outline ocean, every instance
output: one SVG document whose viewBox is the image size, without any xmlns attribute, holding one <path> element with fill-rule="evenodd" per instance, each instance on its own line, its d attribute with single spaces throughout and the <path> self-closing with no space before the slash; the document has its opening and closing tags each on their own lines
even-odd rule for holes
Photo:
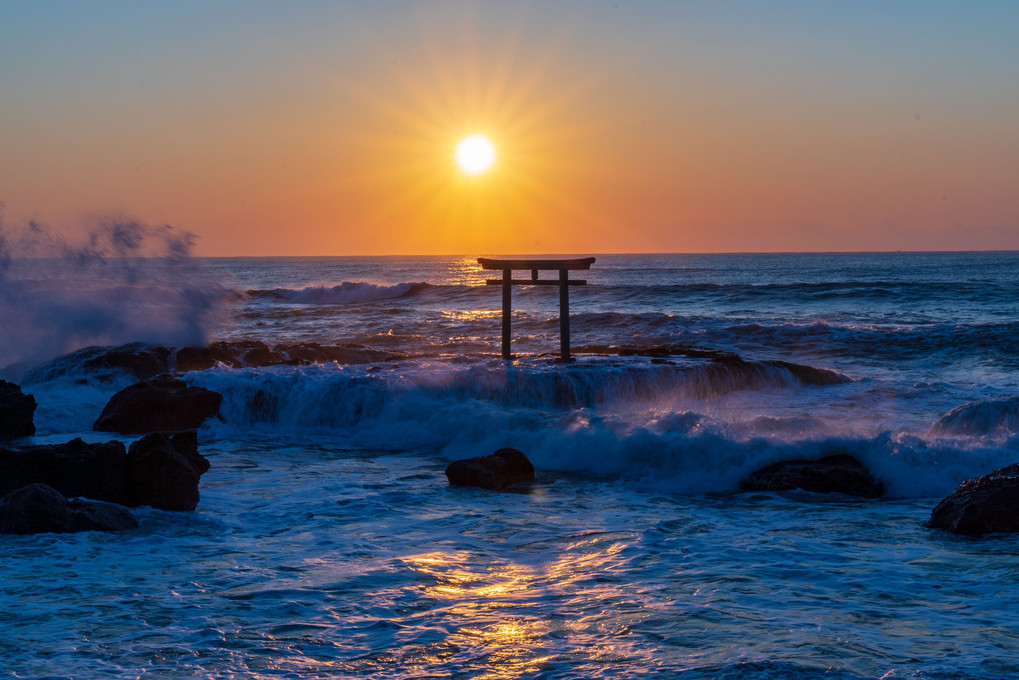
<svg viewBox="0 0 1019 680">
<path fill-rule="evenodd" d="M 183 377 L 225 396 L 221 416 L 199 430 L 200 451 L 212 461 L 194 514 L 136 509 L 141 528 L 129 532 L 0 536 L 0 666 L 13 678 L 450 678 L 995 679 L 1019 677 L 1019 536 L 965 538 L 923 526 L 937 502 L 961 482 L 1019 460 L 1019 252 L 600 256 L 571 296 L 572 363 L 558 363 L 558 292 L 553 286 L 513 289 L 513 362 L 499 359 L 501 296 L 473 257 L 15 259 L 0 263 L 0 375 L 17 381 L 38 400 L 36 443 L 117 438 L 90 430 L 107 399 L 136 378 L 66 354 L 87 347 L 142 343 L 173 348 L 215 342 L 259 342 L 296 356 L 307 347 L 328 347 L 330 360 L 268 366 L 229 360 Z M 849 452 L 872 470 L 888 491 L 878 500 L 801 492 L 739 492 L 739 482 L 758 468 L 788 458 L 815 458 L 834 451 Z M 450 487 L 443 473 L 449 461 L 518 447 L 536 464 L 537 481 L 527 494 Z"/>
</svg>

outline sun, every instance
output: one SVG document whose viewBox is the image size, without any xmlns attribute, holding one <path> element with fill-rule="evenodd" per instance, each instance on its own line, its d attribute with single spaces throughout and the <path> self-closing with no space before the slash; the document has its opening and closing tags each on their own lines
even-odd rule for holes
<svg viewBox="0 0 1019 680">
<path fill-rule="evenodd" d="M 492 167 L 496 159 L 496 150 L 494 145 L 486 136 L 475 134 L 462 139 L 456 147 L 455 157 L 457 164 L 464 173 L 471 175 L 481 174 Z"/>
</svg>

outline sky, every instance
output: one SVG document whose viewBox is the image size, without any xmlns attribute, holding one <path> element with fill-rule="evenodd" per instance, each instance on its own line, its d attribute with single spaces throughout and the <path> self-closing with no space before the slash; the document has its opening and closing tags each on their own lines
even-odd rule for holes
<svg viewBox="0 0 1019 680">
<path fill-rule="evenodd" d="M 1019 249 L 1019 2 L 908 1 L 552 2 L 301 2 L 0 0 L 0 218 L 9 230 L 33 219 L 70 238 L 98 220 L 123 216 L 196 234 L 196 254 L 211 256 L 843 251 Z M 471 134 L 486 134 L 498 150 L 494 168 L 474 177 L 461 172 L 453 159 L 457 141 Z"/>
</svg>

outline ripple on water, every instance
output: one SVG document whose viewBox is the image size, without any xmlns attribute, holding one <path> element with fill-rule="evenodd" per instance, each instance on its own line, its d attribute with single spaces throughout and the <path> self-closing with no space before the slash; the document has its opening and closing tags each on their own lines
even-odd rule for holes
<svg viewBox="0 0 1019 680">
<path fill-rule="evenodd" d="M 682 497 L 580 478 L 562 477 L 528 495 L 446 487 L 440 463 L 426 456 L 351 454 L 310 449 L 268 453 L 220 442 L 210 447 L 218 462 L 203 481 L 201 505 L 194 515 L 138 510 L 141 527 L 129 533 L 1 538 L 0 655 L 18 676 L 96 678 L 219 676 L 317 678 L 368 675 L 375 677 L 566 678 L 998 678 L 1016 675 L 1019 665 L 1019 539 L 1001 536 L 974 542 L 923 528 L 932 500 L 826 501 L 805 495 L 760 494 Z M 301 475 L 284 465 L 276 475 L 269 472 L 285 456 L 303 461 Z M 231 465 L 232 456 L 258 464 Z"/>
</svg>

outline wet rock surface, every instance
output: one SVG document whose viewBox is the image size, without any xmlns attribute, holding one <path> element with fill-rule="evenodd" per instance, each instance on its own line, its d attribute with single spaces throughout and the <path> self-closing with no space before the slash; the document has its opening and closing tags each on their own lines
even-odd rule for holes
<svg viewBox="0 0 1019 680">
<path fill-rule="evenodd" d="M 366 348 L 357 344 L 325 345 L 314 343 L 287 343 L 270 346 L 260 341 L 220 341 L 208 345 L 173 348 L 135 343 L 114 347 L 88 347 L 66 355 L 30 370 L 24 376 L 25 382 L 39 382 L 67 375 L 92 375 L 110 378 L 115 374 L 127 374 L 139 380 L 149 380 L 161 375 L 204 370 L 220 365 L 232 368 L 273 366 L 278 365 L 307 365 L 320 363 L 359 364 L 381 362 L 404 357 L 401 353 Z"/>
<path fill-rule="evenodd" d="M 0 379 L 0 440 L 33 435 L 35 432 L 34 415 L 37 405 L 33 396 L 24 394 L 20 386 Z"/>
<path fill-rule="evenodd" d="M 975 537 L 990 533 L 1019 533 L 1019 462 L 976 478 L 965 481 L 935 507 L 927 524 L 931 528 L 939 528 L 960 534 Z"/>
<path fill-rule="evenodd" d="M 97 431 L 142 434 L 157 432 L 178 432 L 195 429 L 201 425 L 206 419 L 217 415 L 222 401 L 222 395 L 200 387 L 190 385 L 182 380 L 168 376 L 162 376 L 152 380 L 134 384 L 114 394 L 92 428 Z"/>
<path fill-rule="evenodd" d="M 0 496 L 32 484 L 43 484 L 65 497 L 80 497 L 128 506 L 146 505 L 163 510 L 193 510 L 199 501 L 199 479 L 210 467 L 210 462 L 198 452 L 196 432 L 191 431 L 173 435 L 153 434 L 136 441 L 126 450 L 120 441 L 90 444 L 78 439 L 62 444 L 31 446 L 18 449 L 0 448 Z"/>
<path fill-rule="evenodd" d="M 28 484 L 41 483 L 53 488 L 66 497 L 82 497 L 114 503 L 123 503 L 126 496 L 126 451 L 122 442 L 86 443 L 79 437 L 68 442 L 59 444 L 30 446 L 17 449 L 0 448 L 0 496 Z"/>
<path fill-rule="evenodd" d="M 820 493 L 835 493 L 868 498 L 878 498 L 884 494 L 884 487 L 863 464 L 847 453 L 837 453 L 815 460 L 798 459 L 778 462 L 755 472 L 739 485 L 743 491 L 780 491 L 797 489 Z"/>
<path fill-rule="evenodd" d="M 500 491 L 512 485 L 534 481 L 534 467 L 525 454 L 518 450 L 510 448 L 502 448 L 490 455 L 455 461 L 447 466 L 445 473 L 450 483 L 456 486 L 471 486 Z"/>
<path fill-rule="evenodd" d="M 209 461 L 198 452 L 195 432 L 189 432 L 171 436 L 163 434 L 151 434 L 131 444 L 127 453 L 127 483 L 128 491 L 127 504 L 132 506 L 145 505 L 164 510 L 193 511 L 199 502 L 199 483 L 201 475 L 210 468 Z"/>
<path fill-rule="evenodd" d="M 137 528 L 138 522 L 126 508 L 115 505 L 76 498 L 69 500 L 53 488 L 44 484 L 36 483 L 18 488 L 0 499 L 0 534 L 70 533 L 84 531 L 119 531 Z"/>
<path fill-rule="evenodd" d="M 967 403 L 953 409 L 941 417 L 931 428 L 931 433 L 937 435 L 960 436 L 1007 436 L 1019 431 L 1019 398 L 1011 398 Z"/>
</svg>

